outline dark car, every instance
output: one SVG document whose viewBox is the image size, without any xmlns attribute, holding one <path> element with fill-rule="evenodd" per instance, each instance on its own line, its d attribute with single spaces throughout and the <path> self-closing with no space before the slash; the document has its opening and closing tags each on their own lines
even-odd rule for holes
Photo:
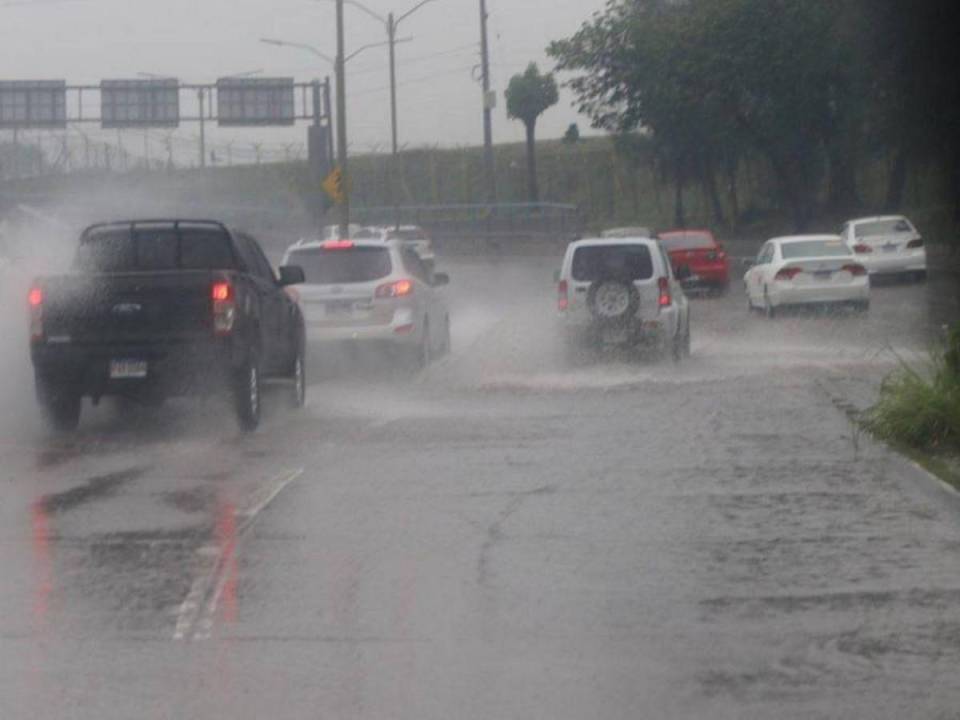
<svg viewBox="0 0 960 720">
<path fill-rule="evenodd" d="M 35 373 L 37 397 L 48 423 L 57 430 L 72 430 L 79 424 L 82 397 L 126 396 L 152 405 L 168 397 L 218 392 L 230 394 L 242 429 L 251 431 L 259 425 L 263 378 L 288 378 L 294 405 L 303 405 L 305 392 L 304 363 L 305 344 L 304 325 L 299 305 L 284 288 L 304 281 L 302 268 L 281 266 L 278 279 L 255 238 L 214 221 L 182 220 L 139 220 L 94 225 L 83 231 L 70 273 L 37 278 L 29 292 L 31 352 Z"/>
</svg>

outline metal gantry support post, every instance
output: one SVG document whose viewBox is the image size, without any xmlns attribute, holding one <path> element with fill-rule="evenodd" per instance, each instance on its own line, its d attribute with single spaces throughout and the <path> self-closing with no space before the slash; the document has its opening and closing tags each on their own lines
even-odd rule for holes
<svg viewBox="0 0 960 720">
<path fill-rule="evenodd" d="M 200 168 L 206 167 L 205 147 L 205 92 L 203 88 L 198 89 L 199 115 L 199 121 L 200 131 L 199 140 Z"/>
<path fill-rule="evenodd" d="M 336 164 L 336 158 L 334 152 L 334 122 L 331 99 L 330 77 L 326 76 L 324 83 L 324 110 L 326 114 L 328 127 L 327 135 L 328 147 L 328 154 L 331 164 Z"/>
</svg>

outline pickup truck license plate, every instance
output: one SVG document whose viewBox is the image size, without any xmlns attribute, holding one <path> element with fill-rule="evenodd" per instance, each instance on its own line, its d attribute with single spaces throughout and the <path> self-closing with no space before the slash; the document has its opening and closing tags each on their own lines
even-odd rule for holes
<svg viewBox="0 0 960 720">
<path fill-rule="evenodd" d="M 147 377 L 148 366 L 147 361 L 142 360 L 122 359 L 110 360 L 109 374 L 110 372 L 110 379 L 142 379 Z"/>
<path fill-rule="evenodd" d="M 813 276 L 817 279 L 830 279 L 832 276 L 832 271 L 816 271 Z"/>
</svg>

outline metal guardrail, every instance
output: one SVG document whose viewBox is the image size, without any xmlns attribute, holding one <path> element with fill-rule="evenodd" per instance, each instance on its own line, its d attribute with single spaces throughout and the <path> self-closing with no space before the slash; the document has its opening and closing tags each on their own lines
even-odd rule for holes
<svg viewBox="0 0 960 720">
<path fill-rule="evenodd" d="M 505 239 L 531 239 L 546 238 L 557 239 L 576 236 L 583 230 L 583 221 L 577 206 L 557 203 L 504 203 L 500 204 L 457 204 L 354 208 L 355 221 L 369 225 L 391 225 L 399 220 L 400 224 L 422 226 L 436 238 L 450 238 L 483 237 Z"/>
</svg>

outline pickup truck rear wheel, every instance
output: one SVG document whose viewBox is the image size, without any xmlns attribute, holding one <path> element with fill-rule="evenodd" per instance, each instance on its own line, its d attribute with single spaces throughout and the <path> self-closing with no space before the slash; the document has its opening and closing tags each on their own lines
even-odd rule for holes
<svg viewBox="0 0 960 720">
<path fill-rule="evenodd" d="M 302 349 L 298 351 L 294 361 L 294 366 L 291 375 L 291 389 L 290 402 L 292 407 L 296 409 L 302 408 L 305 404 L 306 398 L 306 386 L 305 357 Z"/>
<path fill-rule="evenodd" d="M 46 381 L 38 378 L 36 382 L 36 391 L 44 421 L 50 429 L 59 432 L 73 432 L 78 427 L 81 414 L 82 398 L 80 393 L 66 385 Z"/>
<path fill-rule="evenodd" d="M 245 432 L 251 432 L 257 429 L 260 421 L 261 411 L 261 383 L 259 363 L 254 359 L 250 359 L 236 374 L 234 381 L 234 391 L 236 411 L 240 428 Z"/>
</svg>

